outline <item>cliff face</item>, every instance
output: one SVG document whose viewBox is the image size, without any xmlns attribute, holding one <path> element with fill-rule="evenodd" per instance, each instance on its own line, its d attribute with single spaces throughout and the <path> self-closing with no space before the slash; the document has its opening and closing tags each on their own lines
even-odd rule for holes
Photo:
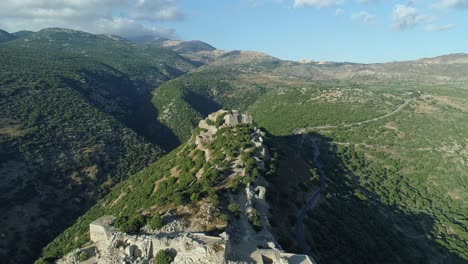
<svg viewBox="0 0 468 264">
<path fill-rule="evenodd" d="M 265 143 L 266 133 L 254 126 L 251 116 L 241 114 L 236 111 L 219 110 L 202 120 L 190 139 L 181 149 L 177 149 L 171 166 L 163 166 L 173 186 L 166 186 L 165 180 L 159 179 L 154 185 L 152 193 L 146 199 L 158 199 L 158 192 L 163 192 L 165 188 L 176 188 L 184 180 L 183 190 L 189 190 L 198 184 L 203 191 L 191 191 L 190 202 L 179 203 L 175 200 L 164 204 L 155 203 L 136 211 L 132 217 L 144 215 L 149 219 L 157 215 L 161 216 L 161 225 L 155 228 L 148 220 L 144 226 L 133 229 L 131 234 L 123 232 L 114 226 L 122 226 L 122 213 L 101 217 L 90 224 L 90 238 L 92 242 L 88 247 L 75 250 L 59 261 L 59 263 L 75 263 L 79 260 L 87 259 L 86 263 L 113 263 L 117 262 L 136 263 L 150 263 L 160 251 L 165 251 L 174 258 L 172 263 L 263 263 L 267 258 L 275 263 L 311 263 L 307 256 L 288 254 L 283 252 L 270 231 L 268 204 L 264 199 L 268 188 L 267 174 L 269 169 L 274 167 L 268 147 Z M 125 208 L 130 204 L 135 204 L 137 186 L 130 184 L 131 188 L 124 188 L 116 199 L 104 201 L 104 207 L 120 205 Z M 133 201 L 126 198 L 133 197 Z"/>
</svg>

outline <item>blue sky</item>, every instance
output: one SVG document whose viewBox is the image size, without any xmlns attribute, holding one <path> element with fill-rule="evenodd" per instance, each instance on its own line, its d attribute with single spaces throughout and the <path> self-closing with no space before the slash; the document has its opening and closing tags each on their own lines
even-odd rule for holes
<svg viewBox="0 0 468 264">
<path fill-rule="evenodd" d="M 468 0 L 414 0 L 404 1 L 382 0 L 59 0 L 1 0 L 0 5 L 0 28 L 12 32 L 24 29 L 37 30 L 48 27 L 61 27 L 82 30 L 94 33 L 105 33 L 131 37 L 142 35 L 154 35 L 187 40 L 202 40 L 220 49 L 229 50 L 251 50 L 262 51 L 278 58 L 296 60 L 307 59 L 322 61 L 383 62 L 397 60 L 408 60 L 459 52 L 468 53 Z"/>
<path fill-rule="evenodd" d="M 319 7 L 315 5 L 294 6 L 294 1 L 212 1 L 208 4 L 199 4 L 203 1 L 180 1 L 180 9 L 188 11 L 185 20 L 171 23 L 183 39 L 201 39 L 221 49 L 231 50 L 236 49 L 261 51 L 280 58 L 296 60 L 305 59 L 339 61 L 370 62 L 379 62 L 414 59 L 458 52 L 468 52 L 468 11 L 461 8 L 446 9 L 431 7 L 437 2 L 421 1 L 410 4 L 406 2 L 383 0 L 364 4 L 356 1 L 346 1 L 342 4 L 326 7 Z M 415 23 L 399 29 L 393 15 L 398 4 L 417 9 L 420 19 L 416 15 Z"/>
</svg>

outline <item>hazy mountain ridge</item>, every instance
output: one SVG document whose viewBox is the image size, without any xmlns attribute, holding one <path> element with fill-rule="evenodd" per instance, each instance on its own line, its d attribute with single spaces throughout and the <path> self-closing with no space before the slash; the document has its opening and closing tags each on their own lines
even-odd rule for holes
<svg viewBox="0 0 468 264">
<path fill-rule="evenodd" d="M 10 41 L 16 38 L 16 36 L 5 31 L 0 29 L 0 43 Z"/>
<path fill-rule="evenodd" d="M 11 33 L 18 38 L 21 38 L 31 34 L 35 32 L 34 31 L 22 30 L 17 32 Z"/>
<path fill-rule="evenodd" d="M 162 46 L 170 48 L 175 51 L 181 53 L 190 53 L 204 51 L 213 51 L 217 49 L 214 47 L 204 42 L 196 40 L 190 41 L 174 41 L 168 40 L 163 42 L 162 41 Z"/>
</svg>

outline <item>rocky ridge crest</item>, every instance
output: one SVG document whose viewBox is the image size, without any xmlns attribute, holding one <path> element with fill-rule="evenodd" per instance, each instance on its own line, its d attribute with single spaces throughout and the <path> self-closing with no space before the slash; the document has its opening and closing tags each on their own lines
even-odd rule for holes
<svg viewBox="0 0 468 264">
<path fill-rule="evenodd" d="M 157 230 L 152 230 L 147 226 L 143 227 L 137 234 L 128 234 L 121 232 L 112 226 L 115 217 L 111 216 L 101 217 L 90 224 L 90 235 L 91 245 L 77 250 L 62 258 L 58 263 L 151 263 L 159 251 L 163 250 L 173 255 L 174 259 L 172 263 L 264 263 L 265 259 L 271 260 L 275 263 L 313 263 L 307 256 L 285 253 L 281 248 L 270 231 L 268 204 L 264 198 L 268 188 L 268 180 L 260 174 L 254 181 L 246 183 L 245 186 L 234 192 L 230 191 L 225 192 L 225 198 L 238 206 L 236 214 L 230 217 L 224 232 L 216 235 L 201 232 L 192 225 L 188 225 L 168 212 L 163 216 L 164 226 Z M 190 140 L 194 142 L 195 148 L 205 152 L 205 158 L 208 162 L 212 157 L 208 146 L 224 129 L 239 126 L 253 126 L 252 117 L 235 111 L 221 110 L 209 115 L 207 119 L 200 121 L 197 132 Z M 271 158 L 268 148 L 264 141 L 266 133 L 254 126 L 250 138 L 252 148 L 248 151 L 254 151 L 255 170 L 263 171 L 267 170 L 267 164 Z M 241 158 L 237 157 L 229 163 L 231 174 L 226 174 L 217 186 L 228 185 L 237 178 L 244 177 L 248 174 Z M 206 202 L 198 209 L 210 215 L 221 209 Z M 81 255 L 86 255 L 87 260 L 80 262 Z"/>
</svg>

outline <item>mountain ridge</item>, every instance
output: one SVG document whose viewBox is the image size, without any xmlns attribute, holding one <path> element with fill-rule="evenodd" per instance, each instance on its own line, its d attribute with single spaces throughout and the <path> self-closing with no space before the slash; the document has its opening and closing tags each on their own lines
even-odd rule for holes
<svg viewBox="0 0 468 264">
<path fill-rule="evenodd" d="M 120 180 L 134 196 L 123 199 L 110 214 L 130 213 L 124 204 L 138 208 L 153 203 L 135 192 L 144 180 L 137 172 L 143 170 L 148 177 L 160 176 L 157 171 L 169 171 L 168 175 L 177 176 L 182 170 L 172 168 L 171 160 L 176 154 L 162 156 L 198 134 L 201 120 L 223 108 L 236 109 L 253 117 L 258 125 L 271 133 L 267 143 L 280 151 L 277 172 L 269 177 L 270 187 L 267 196 L 274 217 L 270 217 L 272 233 L 283 248 L 291 252 L 301 252 L 293 236 L 297 212 L 318 182 L 317 162 L 326 174 L 326 191 L 318 199 L 312 214 L 308 212 L 303 220 L 305 241 L 319 262 L 375 263 L 385 259 L 393 263 L 438 262 L 464 263 L 466 259 L 464 223 L 459 217 L 464 215 L 466 164 L 467 99 L 466 85 L 468 66 L 465 54 L 451 54 L 413 61 L 372 64 L 328 62 L 300 62 L 281 60 L 259 52 L 187 49 L 177 52 L 158 43 L 141 45 L 113 35 L 95 35 L 73 30 L 54 28 L 26 34 L 22 37 L 0 44 L 0 174 L 4 216 L 1 220 L 0 256 L 8 262 L 29 262 L 41 248 L 84 213 L 88 223 L 105 211 L 88 208 L 103 205 L 103 198 Z M 151 193 L 160 203 L 174 203 L 191 200 L 191 195 L 180 189 L 164 197 Z M 79 218 L 80 232 L 75 228 L 53 241 L 82 241 L 87 225 Z M 44 252 L 47 258 L 64 254 L 74 243 L 64 245 L 54 242 Z M 190 153 L 176 158 L 178 167 L 193 167 Z M 117 221 L 126 229 L 141 221 L 129 214 L 126 219 Z M 219 142 L 218 148 L 229 148 L 236 139 Z M 294 135 L 294 131 L 309 128 L 308 135 Z M 164 184 L 167 190 L 178 187 L 177 181 Z M 143 185 L 142 190 L 151 192 L 152 184 Z M 115 201 L 122 193 L 115 191 L 111 196 Z M 184 42 L 171 41 L 174 47 Z"/>
<path fill-rule="evenodd" d="M 257 205 L 254 198 L 256 189 L 264 189 L 265 179 L 274 169 L 275 158 L 270 162 L 271 157 L 268 148 L 264 142 L 266 134 L 254 126 L 251 117 L 235 111 L 220 110 L 201 120 L 188 141 L 161 159 L 122 183 L 86 214 L 73 226 L 51 243 L 43 253 L 43 260 L 49 260 L 60 257 L 89 240 L 86 230 L 89 224 L 98 217 L 110 213 L 127 223 L 119 226 L 125 230 L 137 231 L 145 224 L 136 226 L 137 229 L 126 229 L 128 225 L 134 225 L 129 222 L 143 212 L 147 219 L 170 212 L 172 220 L 178 228 L 169 232 L 206 232 L 216 235 L 225 231 L 233 237 L 234 227 L 226 228 L 229 219 L 239 226 L 235 232 L 247 232 L 253 237 L 255 233 L 254 229 L 265 235 L 269 234 L 267 223 L 259 218 L 257 211 L 267 214 L 267 210 L 261 209 L 263 205 Z M 241 249 L 230 257 L 239 257 L 241 253 L 246 259 L 254 251 L 262 240 L 252 240 L 252 252 Z M 122 258 L 130 257 L 129 261 L 135 261 L 132 256 L 122 253 Z M 76 240 L 71 242 L 70 237 L 80 237 Z M 240 242 L 232 242 L 232 247 Z M 244 194 L 244 187 L 249 194 Z M 275 240 L 270 233 L 270 239 Z M 242 198 L 235 198 L 238 194 Z M 242 220 L 242 224 L 236 222 Z M 136 188 L 131 186 L 141 186 Z"/>
<path fill-rule="evenodd" d="M 162 83 L 196 67 L 177 53 L 161 47 L 140 47 L 120 38 L 85 33 L 78 31 L 54 28 L 40 31 L 0 44 L 0 102 L 2 110 L 0 114 L 0 172 L 3 176 L 1 181 L 4 216 L 1 220 L 1 233 L 5 235 L 1 241 L 0 257 L 8 256 L 11 263 L 30 262 L 46 244 L 111 189 L 113 185 L 145 167 L 148 163 L 157 159 L 165 152 L 161 149 L 171 149 L 178 144 L 171 131 L 156 121 L 157 111 L 150 102 L 152 90 Z"/>
<path fill-rule="evenodd" d="M 0 29 L 0 43 L 5 42 L 12 41 L 10 40 L 16 39 L 16 36 L 5 31 Z"/>
</svg>

